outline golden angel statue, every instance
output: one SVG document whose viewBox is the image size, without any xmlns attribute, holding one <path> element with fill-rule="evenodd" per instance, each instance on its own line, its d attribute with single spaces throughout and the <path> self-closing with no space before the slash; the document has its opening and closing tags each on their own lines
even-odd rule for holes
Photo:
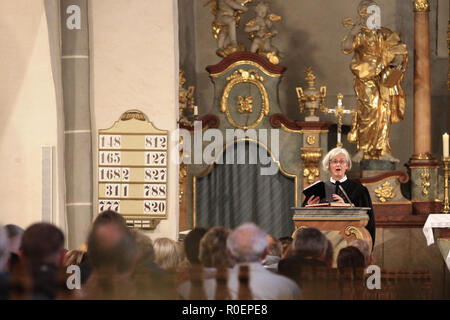
<svg viewBox="0 0 450 320">
<path fill-rule="evenodd" d="M 239 25 L 240 18 L 240 14 L 247 11 L 248 9 L 245 5 L 253 0 L 244 0 L 240 2 L 236 0 L 207 0 L 205 7 L 212 2 L 211 11 L 215 18 L 212 24 L 213 34 L 214 38 L 217 39 L 217 44 L 218 48 L 216 52 L 220 57 L 225 57 L 232 53 L 239 51 L 245 51 L 243 44 L 238 44 L 236 34 L 236 29 Z"/>
<path fill-rule="evenodd" d="M 391 124 L 403 120 L 406 102 L 405 93 L 401 87 L 408 60 L 408 53 L 406 45 L 401 43 L 400 34 L 379 26 L 368 20 L 372 18 L 370 12 L 375 12 L 373 8 L 379 8 L 373 0 L 363 0 L 358 7 L 358 12 L 360 19 L 359 24 L 354 24 L 349 18 L 342 21 L 345 27 L 352 26 L 351 30 L 342 40 L 342 49 L 345 54 L 354 54 L 350 65 L 354 78 L 354 88 L 357 98 L 357 112 L 353 120 L 353 126 L 348 135 L 348 140 L 357 144 L 358 152 L 352 160 L 359 162 L 362 158 L 388 160 L 392 162 L 399 162 L 391 154 L 391 149 L 389 139 Z"/>
<path fill-rule="evenodd" d="M 268 3 L 261 2 L 256 5 L 255 9 L 256 17 L 253 19 L 246 23 L 244 30 L 249 33 L 249 36 L 252 41 L 250 51 L 267 57 L 269 61 L 277 65 L 279 61 L 278 54 L 278 49 L 272 45 L 272 38 L 279 32 L 272 28 L 273 22 L 281 20 L 281 16 L 271 13 Z"/>
</svg>

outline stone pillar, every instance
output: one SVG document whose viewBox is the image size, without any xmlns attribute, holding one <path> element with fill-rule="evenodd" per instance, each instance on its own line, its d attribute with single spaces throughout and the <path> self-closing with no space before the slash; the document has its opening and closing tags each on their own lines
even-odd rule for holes
<svg viewBox="0 0 450 320">
<path fill-rule="evenodd" d="M 62 76 L 65 134 L 65 155 L 66 207 L 68 230 L 68 247 L 72 249 L 77 247 L 86 241 L 88 229 L 92 221 L 93 209 L 92 170 L 92 146 L 89 80 L 90 76 L 89 61 L 89 40 L 87 0 L 61 0 L 60 5 L 62 60 Z"/>
<path fill-rule="evenodd" d="M 429 1 L 417 0 L 414 3 L 414 153 L 413 158 L 424 159 L 430 159 L 431 157 L 431 101 L 430 66 L 430 43 L 429 20 Z"/>
<path fill-rule="evenodd" d="M 417 214 L 427 214 L 433 212 L 439 212 L 441 204 L 434 199 L 438 198 L 437 182 L 439 163 L 431 156 L 431 101 L 430 68 L 430 44 L 429 17 L 430 5 L 429 0 L 415 0 L 414 3 L 414 106 L 414 153 L 407 165 L 411 179 L 411 198 L 413 205 L 413 212 Z"/>
</svg>

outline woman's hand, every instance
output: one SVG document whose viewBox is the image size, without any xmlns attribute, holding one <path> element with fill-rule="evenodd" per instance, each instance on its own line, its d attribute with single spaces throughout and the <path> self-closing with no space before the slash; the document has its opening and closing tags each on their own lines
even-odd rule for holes
<svg viewBox="0 0 450 320">
<path fill-rule="evenodd" d="M 307 203 L 308 205 L 312 204 L 316 204 L 319 203 L 320 199 L 320 198 L 321 197 L 317 196 L 312 195 L 308 200 Z"/>
<path fill-rule="evenodd" d="M 341 203 L 345 203 L 344 199 L 338 195 L 336 194 L 332 194 L 332 199 L 336 202 Z"/>
</svg>

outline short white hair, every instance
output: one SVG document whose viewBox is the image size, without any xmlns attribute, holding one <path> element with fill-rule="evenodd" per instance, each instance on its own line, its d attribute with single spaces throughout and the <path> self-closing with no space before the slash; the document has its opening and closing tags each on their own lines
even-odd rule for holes
<svg viewBox="0 0 450 320">
<path fill-rule="evenodd" d="M 352 169 L 352 162 L 349 154 L 347 150 L 343 148 L 339 147 L 337 147 L 329 151 L 322 161 L 322 166 L 325 171 L 329 171 L 329 164 L 331 160 L 335 157 L 340 154 L 344 154 L 348 166 L 348 170 Z"/>
<path fill-rule="evenodd" d="M 0 225 L 0 272 L 3 270 L 5 266 L 9 259 L 9 242 L 6 229 L 3 225 Z"/>
<path fill-rule="evenodd" d="M 259 228 L 255 223 L 244 223 L 233 231 L 229 236 L 227 240 L 227 249 L 229 250 L 235 261 L 239 263 L 244 262 L 257 262 L 259 261 L 268 245 L 266 233 Z"/>
</svg>

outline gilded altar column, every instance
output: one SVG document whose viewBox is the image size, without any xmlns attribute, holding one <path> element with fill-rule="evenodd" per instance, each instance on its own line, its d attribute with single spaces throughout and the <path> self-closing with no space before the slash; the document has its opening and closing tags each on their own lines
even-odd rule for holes
<svg viewBox="0 0 450 320">
<path fill-rule="evenodd" d="M 437 183 L 439 163 L 431 156 L 431 95 L 430 72 L 430 41 L 429 22 L 430 0 L 414 0 L 414 112 L 414 152 L 407 166 L 410 170 L 411 182 L 411 198 L 413 205 L 413 211 L 417 214 L 426 214 L 434 212 L 439 212 L 441 204 L 435 201 L 438 195 Z"/>
<path fill-rule="evenodd" d="M 430 46 L 429 23 L 429 13 L 430 7 L 429 0 L 415 0 L 414 3 L 414 153 L 413 158 L 426 159 L 431 158 L 430 149 L 431 151 L 431 115 L 430 111 L 431 107 L 430 74 Z"/>
</svg>

